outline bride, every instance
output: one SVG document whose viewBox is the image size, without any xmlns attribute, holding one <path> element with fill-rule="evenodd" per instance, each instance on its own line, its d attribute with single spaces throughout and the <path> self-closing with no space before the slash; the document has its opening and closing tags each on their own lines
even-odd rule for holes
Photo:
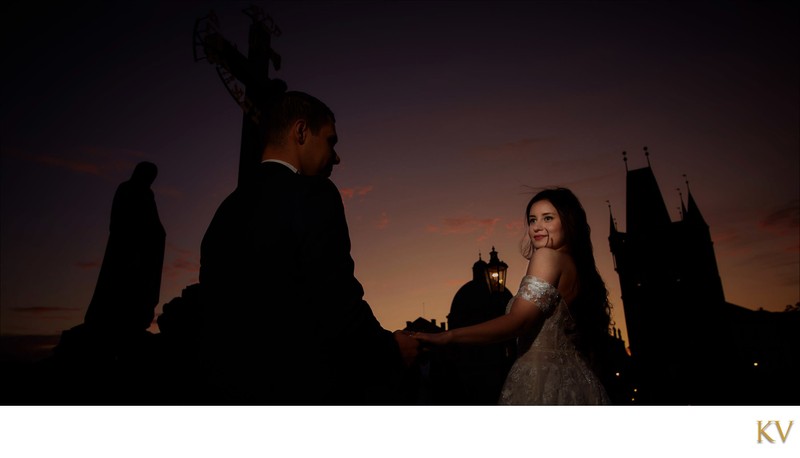
<svg viewBox="0 0 800 458">
<path fill-rule="evenodd" d="M 605 285 L 596 268 L 585 211 L 574 194 L 564 187 L 542 190 L 532 198 L 525 209 L 528 229 L 522 248 L 523 255 L 530 261 L 517 293 L 508 304 L 505 315 L 480 324 L 439 333 L 410 333 L 419 341 L 435 345 L 471 344 L 476 345 L 500 342 L 514 337 L 518 339 L 519 356 L 509 372 L 500 395 L 499 403 L 531 405 L 544 404 L 609 404 L 609 398 L 597 374 L 599 359 L 597 351 L 608 334 L 610 308 Z"/>
</svg>

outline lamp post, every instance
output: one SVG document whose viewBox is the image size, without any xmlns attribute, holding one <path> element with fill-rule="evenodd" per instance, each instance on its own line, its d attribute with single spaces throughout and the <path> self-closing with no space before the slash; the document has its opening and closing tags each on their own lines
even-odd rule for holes
<svg viewBox="0 0 800 458">
<path fill-rule="evenodd" d="M 486 271 L 487 281 L 491 292 L 496 293 L 503 292 L 505 289 L 506 276 L 508 267 L 507 264 L 499 260 L 497 252 L 493 246 L 490 255 L 490 259 L 487 265 Z"/>
</svg>

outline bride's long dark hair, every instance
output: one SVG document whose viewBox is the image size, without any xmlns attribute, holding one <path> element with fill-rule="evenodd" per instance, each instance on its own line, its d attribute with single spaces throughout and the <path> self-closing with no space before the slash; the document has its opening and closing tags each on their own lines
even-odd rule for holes
<svg viewBox="0 0 800 458">
<path fill-rule="evenodd" d="M 525 217 L 527 222 L 531 208 L 536 202 L 547 200 L 555 207 L 558 212 L 565 238 L 565 243 L 576 265 L 578 278 L 578 294 L 569 306 L 570 312 L 576 324 L 575 335 L 576 346 L 598 376 L 602 376 L 603 356 L 603 349 L 609 335 L 610 315 L 610 304 L 608 300 L 608 292 L 604 282 L 597 269 L 590 235 L 591 231 L 584 208 L 573 192 L 566 188 L 557 187 L 545 189 L 539 192 L 531 199 L 526 208 Z M 533 247 L 528 236 L 524 238 L 522 246 L 522 255 L 529 259 L 533 254 Z"/>
</svg>

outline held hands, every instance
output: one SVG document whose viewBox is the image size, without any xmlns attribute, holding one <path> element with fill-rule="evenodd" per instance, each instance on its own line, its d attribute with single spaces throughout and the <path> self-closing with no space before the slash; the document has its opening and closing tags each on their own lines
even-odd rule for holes
<svg viewBox="0 0 800 458">
<path fill-rule="evenodd" d="M 402 357 L 406 367 L 412 366 L 417 360 L 421 352 L 424 353 L 427 349 L 425 347 L 447 345 L 452 339 L 452 331 L 447 331 L 439 333 L 430 333 L 398 330 L 393 333 L 394 337 L 398 344 Z"/>
<path fill-rule="evenodd" d="M 394 337 L 398 344 L 402 358 L 406 367 L 410 367 L 416 360 L 419 355 L 419 351 L 420 343 L 408 336 L 406 332 L 397 330 L 393 333 Z"/>
</svg>

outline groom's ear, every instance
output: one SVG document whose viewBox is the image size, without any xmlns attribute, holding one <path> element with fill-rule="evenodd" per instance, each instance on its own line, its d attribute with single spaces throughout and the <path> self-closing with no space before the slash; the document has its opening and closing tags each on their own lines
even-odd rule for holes
<svg viewBox="0 0 800 458">
<path fill-rule="evenodd" d="M 307 139 L 308 135 L 308 126 L 306 121 L 302 119 L 295 121 L 292 127 L 292 134 L 295 140 L 299 145 L 303 145 Z"/>
</svg>

